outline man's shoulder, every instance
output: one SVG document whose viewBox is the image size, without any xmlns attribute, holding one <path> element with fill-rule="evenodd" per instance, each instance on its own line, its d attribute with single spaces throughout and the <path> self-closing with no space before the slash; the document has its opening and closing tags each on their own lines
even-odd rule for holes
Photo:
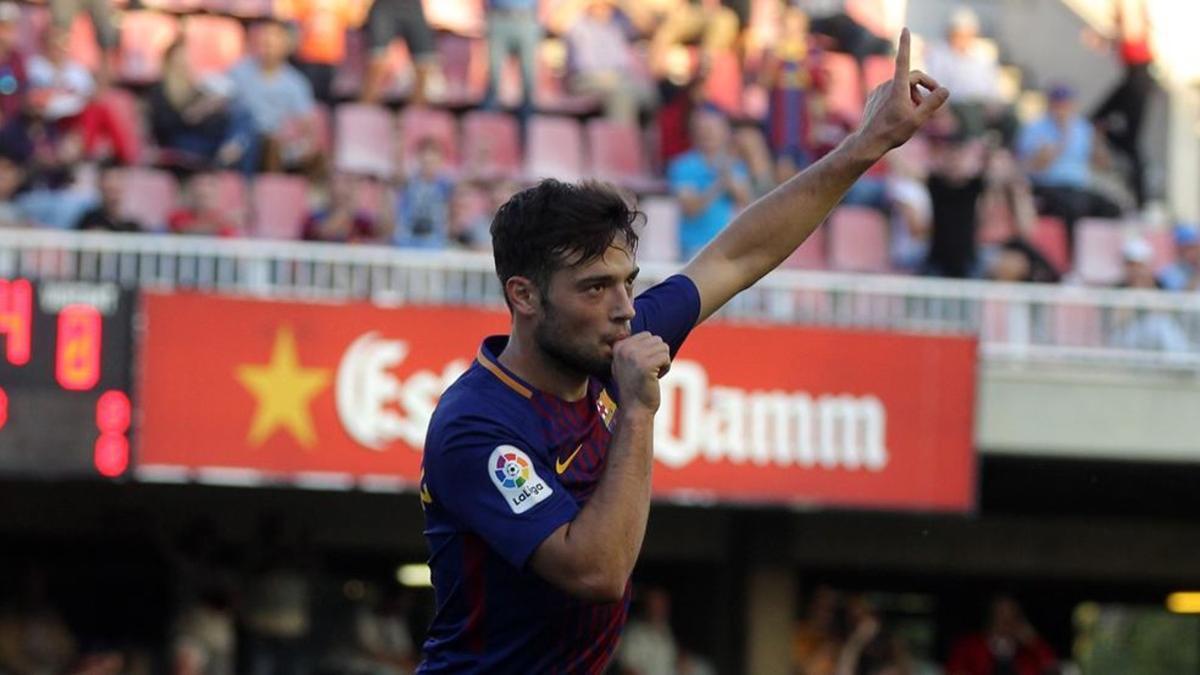
<svg viewBox="0 0 1200 675">
<path fill-rule="evenodd" d="M 527 400 L 518 395 L 476 363 L 445 390 L 434 410 L 429 427 L 429 439 L 440 442 L 453 433 L 474 431 L 507 434 L 519 434 L 526 419 L 535 415 L 535 411 Z"/>
</svg>

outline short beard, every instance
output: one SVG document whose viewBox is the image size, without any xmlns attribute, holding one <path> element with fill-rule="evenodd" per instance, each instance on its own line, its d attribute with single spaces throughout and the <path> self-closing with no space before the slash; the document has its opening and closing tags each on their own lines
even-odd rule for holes
<svg viewBox="0 0 1200 675">
<path fill-rule="evenodd" d="M 544 303 L 544 313 L 543 320 L 539 322 L 534 331 L 534 338 L 540 350 L 545 354 L 563 371 L 602 378 L 611 376 L 612 358 L 595 357 L 584 354 L 572 348 L 558 327 L 556 311 L 550 303 Z"/>
</svg>

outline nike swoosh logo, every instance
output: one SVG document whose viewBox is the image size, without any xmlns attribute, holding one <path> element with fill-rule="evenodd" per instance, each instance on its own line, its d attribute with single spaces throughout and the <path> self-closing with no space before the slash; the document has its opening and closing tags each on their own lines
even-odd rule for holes
<svg viewBox="0 0 1200 675">
<path fill-rule="evenodd" d="M 582 447 L 582 442 L 565 461 L 556 458 L 556 473 L 560 475 L 563 474 L 578 454 Z"/>
</svg>

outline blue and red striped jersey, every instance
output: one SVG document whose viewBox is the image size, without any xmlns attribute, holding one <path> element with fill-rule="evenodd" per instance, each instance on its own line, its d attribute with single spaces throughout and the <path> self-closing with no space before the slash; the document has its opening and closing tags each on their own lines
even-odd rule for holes
<svg viewBox="0 0 1200 675">
<path fill-rule="evenodd" d="M 620 395 L 610 379 L 590 378 L 587 396 L 571 403 L 537 390 L 500 364 L 498 357 L 508 340 L 504 335 L 485 338 L 475 362 L 440 398 L 426 437 L 421 493 L 437 609 L 423 647 L 423 661 L 417 673 L 601 673 L 612 657 L 629 611 L 629 585 L 619 603 L 592 603 L 572 597 L 536 575 L 527 564 L 534 551 L 552 532 L 575 518 L 596 487 L 604 470 Z M 631 332 L 650 331 L 668 343 L 673 357 L 697 321 L 700 308 L 699 294 L 692 280 L 677 274 L 635 298 Z"/>
</svg>

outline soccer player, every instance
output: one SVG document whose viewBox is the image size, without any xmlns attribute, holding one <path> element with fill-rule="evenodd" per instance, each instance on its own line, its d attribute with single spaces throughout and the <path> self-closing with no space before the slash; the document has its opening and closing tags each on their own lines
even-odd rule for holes
<svg viewBox="0 0 1200 675">
<path fill-rule="evenodd" d="M 614 190 L 596 183 L 569 185 L 549 179 L 514 196 L 498 210 L 491 227 L 496 267 L 512 317 L 511 335 L 485 338 L 473 366 L 441 396 L 426 438 L 421 492 L 437 606 L 418 673 L 600 673 L 608 665 L 626 619 L 631 575 L 644 537 L 650 503 L 653 424 L 659 401 L 659 380 L 692 328 L 786 259 L 815 229 L 857 178 L 891 149 L 905 142 L 948 98 L 948 92 L 925 74 L 909 70 L 909 34 L 902 32 L 894 78 L 871 93 L 861 127 L 835 151 L 747 208 L 679 273 L 634 298 L 637 213 Z"/>
</svg>

